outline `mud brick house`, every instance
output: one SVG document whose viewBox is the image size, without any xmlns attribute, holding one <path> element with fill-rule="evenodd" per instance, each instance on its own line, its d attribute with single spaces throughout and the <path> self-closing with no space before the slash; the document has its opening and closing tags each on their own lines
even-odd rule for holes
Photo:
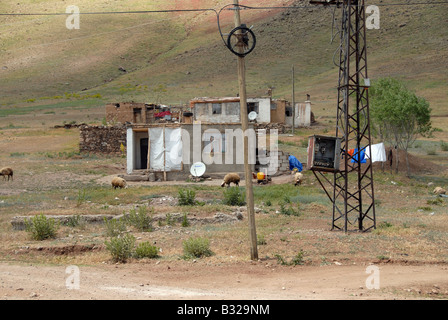
<svg viewBox="0 0 448 320">
<path fill-rule="evenodd" d="M 251 98 L 247 99 L 247 114 L 256 113 L 256 118 L 253 122 L 260 124 L 278 123 L 292 126 L 293 122 L 293 113 L 295 116 L 294 127 L 307 127 L 311 125 L 311 102 L 307 101 L 303 104 L 295 104 L 295 115 L 294 113 L 290 103 L 283 99 L 273 99 L 269 97 L 267 98 Z M 224 97 L 222 98 L 196 98 L 190 101 L 190 106 L 193 122 L 210 123 L 237 123 L 241 122 L 240 107 L 240 101 L 239 97 Z"/>
<path fill-rule="evenodd" d="M 241 122 L 240 107 L 240 97 L 224 97 L 222 98 L 197 98 L 190 101 L 190 107 L 193 114 L 193 120 L 202 122 L 203 123 L 211 122 L 218 123 L 237 123 Z M 277 122 L 284 123 L 285 121 L 285 110 L 287 102 L 284 100 L 273 100 L 270 98 L 251 98 L 247 100 L 247 114 L 254 112 L 257 114 L 256 122 L 263 123 Z"/>
<path fill-rule="evenodd" d="M 106 119 L 107 123 L 122 123 L 149 124 L 159 122 L 162 120 L 173 121 L 181 121 L 181 113 L 180 108 L 169 107 L 161 105 L 131 102 L 127 102 L 123 103 L 112 103 L 106 105 Z"/>
</svg>

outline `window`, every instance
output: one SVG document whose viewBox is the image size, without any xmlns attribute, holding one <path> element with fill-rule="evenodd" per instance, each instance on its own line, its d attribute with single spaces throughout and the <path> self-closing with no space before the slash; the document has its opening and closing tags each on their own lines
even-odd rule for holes
<svg viewBox="0 0 448 320">
<path fill-rule="evenodd" d="M 222 104 L 218 103 L 213 103 L 212 106 L 212 114 L 215 115 L 222 114 Z"/>
<path fill-rule="evenodd" d="M 142 121 L 142 109 L 140 108 L 134 108 L 133 111 L 134 119 L 134 123 L 141 123 Z"/>
<path fill-rule="evenodd" d="M 258 113 L 259 111 L 259 103 L 247 103 L 247 109 L 248 115 L 250 112 L 254 112 Z"/>
</svg>

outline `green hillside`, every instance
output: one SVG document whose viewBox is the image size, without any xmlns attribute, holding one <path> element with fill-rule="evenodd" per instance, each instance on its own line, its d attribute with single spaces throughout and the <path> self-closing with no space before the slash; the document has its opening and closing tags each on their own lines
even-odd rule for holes
<svg viewBox="0 0 448 320">
<path fill-rule="evenodd" d="M 170 104 L 186 103 L 192 98 L 202 96 L 235 95 L 237 91 L 236 59 L 224 45 L 219 34 L 215 12 L 179 12 L 173 13 L 82 15 L 80 30 L 68 30 L 65 26 L 66 16 L 0 16 L 0 114 L 6 116 L 8 110 L 30 107 L 50 108 L 54 106 L 63 108 L 68 100 L 99 107 L 109 102 L 129 100 Z M 314 102 L 314 110 L 318 116 L 333 116 L 336 98 L 337 67 L 332 63 L 338 40 L 331 44 L 332 8 L 315 7 L 296 10 L 245 10 L 241 12 L 243 22 L 252 26 L 257 38 L 257 47 L 246 59 L 249 96 L 264 95 L 269 87 L 274 87 L 274 97 L 291 99 L 291 66 L 295 66 L 297 100 L 303 100 L 308 93 Z M 371 0 L 367 4 L 381 4 L 381 30 L 368 30 L 368 65 L 371 79 L 389 76 L 400 78 L 430 102 L 435 116 L 446 116 L 448 88 L 448 5 L 428 5 L 396 6 L 397 0 Z M 233 2 L 217 0 L 166 1 L 116 0 L 87 1 L 82 0 L 69 2 L 80 7 L 81 12 L 128 11 L 171 9 L 210 8 L 219 9 Z M 65 1 L 28 0 L 23 1 L 1 0 L 0 13 L 63 13 L 68 5 Z M 239 1 L 244 5 L 262 6 L 301 5 L 307 1 L 272 1 Z M 221 17 L 221 27 L 225 34 L 233 28 L 233 12 L 225 10 Z"/>
</svg>

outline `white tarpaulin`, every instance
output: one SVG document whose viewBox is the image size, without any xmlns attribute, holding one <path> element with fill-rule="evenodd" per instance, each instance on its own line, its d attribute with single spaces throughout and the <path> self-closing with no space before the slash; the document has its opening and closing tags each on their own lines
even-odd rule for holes
<svg viewBox="0 0 448 320">
<path fill-rule="evenodd" d="M 181 132 L 182 134 L 181 128 L 165 128 L 165 171 L 177 171 L 182 169 L 182 145 Z"/>
<path fill-rule="evenodd" d="M 372 154 L 370 157 L 370 149 L 367 147 L 365 150 L 365 154 L 367 159 L 371 159 L 371 163 L 378 162 L 386 162 L 387 158 L 384 143 L 378 143 L 380 144 L 371 145 L 371 148 Z"/>
<path fill-rule="evenodd" d="M 157 171 L 167 171 L 181 170 L 182 164 L 182 149 L 181 128 L 149 128 L 150 146 L 150 169 Z"/>
<path fill-rule="evenodd" d="M 150 169 L 157 171 L 164 171 L 164 151 L 163 128 L 149 128 L 150 146 Z"/>
</svg>

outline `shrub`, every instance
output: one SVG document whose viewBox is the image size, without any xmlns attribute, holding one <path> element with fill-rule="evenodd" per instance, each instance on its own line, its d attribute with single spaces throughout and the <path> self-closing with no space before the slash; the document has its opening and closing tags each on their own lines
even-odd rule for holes
<svg viewBox="0 0 448 320">
<path fill-rule="evenodd" d="M 384 222 L 380 222 L 378 225 L 378 229 L 382 229 L 391 228 L 393 225 L 390 223 L 386 221 L 382 221 Z"/>
<path fill-rule="evenodd" d="M 299 251 L 295 257 L 294 256 L 290 263 L 290 264 L 295 265 L 303 265 L 304 263 L 304 251 L 302 250 Z"/>
<path fill-rule="evenodd" d="M 104 222 L 106 227 L 106 236 L 111 237 L 116 237 L 122 234 L 127 231 L 127 230 L 125 222 L 121 219 L 108 219 L 104 218 Z"/>
<path fill-rule="evenodd" d="M 81 221 L 81 217 L 79 214 L 77 215 L 70 216 L 64 224 L 66 226 L 74 228 L 75 227 L 80 227 L 84 225 L 82 219 Z"/>
<path fill-rule="evenodd" d="M 181 225 L 182 227 L 186 227 L 190 226 L 190 224 L 188 220 L 187 215 L 188 214 L 184 213 Z"/>
<path fill-rule="evenodd" d="M 182 206 L 193 205 L 195 204 L 195 196 L 196 194 L 194 190 L 180 189 L 178 192 L 178 205 Z"/>
<path fill-rule="evenodd" d="M 226 188 L 223 193 L 224 197 L 223 203 L 226 205 L 233 206 L 241 206 L 245 205 L 245 193 L 240 190 L 240 188 L 235 186 L 235 187 Z"/>
<path fill-rule="evenodd" d="M 184 241 L 183 244 L 184 257 L 187 258 L 198 258 L 210 256 L 213 254 L 209 247 L 210 245 L 209 240 L 205 238 L 201 238 L 200 237 L 196 238 L 190 238 Z"/>
<path fill-rule="evenodd" d="M 441 141 L 441 150 L 444 151 L 448 151 L 448 143 L 446 143 L 443 141 Z"/>
<path fill-rule="evenodd" d="M 152 231 L 152 216 L 153 210 L 151 207 L 150 213 L 152 214 L 148 214 L 148 208 L 145 206 L 140 206 L 137 213 L 135 208 L 131 209 L 129 215 L 127 219 L 128 223 L 134 227 L 141 232 Z"/>
<path fill-rule="evenodd" d="M 114 237 L 109 240 L 111 241 L 105 241 L 106 249 L 111 253 L 112 257 L 115 262 L 120 262 L 125 263 L 132 255 L 135 245 L 135 240 L 136 240 L 134 236 L 130 234 L 125 234 L 127 235 Z"/>
<path fill-rule="evenodd" d="M 81 189 L 83 190 L 78 190 L 77 204 L 76 206 L 78 207 L 82 205 L 82 203 L 84 203 L 87 199 L 87 193 L 85 189 Z"/>
<path fill-rule="evenodd" d="M 51 238 L 55 238 L 56 236 L 58 224 L 56 222 L 53 218 L 48 218 L 42 214 L 41 215 L 37 215 L 30 219 L 25 219 L 26 231 L 30 232 L 32 240 L 39 240 L 39 241 Z"/>
<path fill-rule="evenodd" d="M 151 245 L 150 243 L 146 241 L 141 243 L 136 246 L 135 253 L 137 258 L 157 258 L 158 256 L 159 250 L 160 249 L 155 246 Z"/>
<path fill-rule="evenodd" d="M 304 251 L 302 250 L 300 250 L 295 257 L 292 258 L 289 262 L 284 259 L 281 255 L 277 254 L 274 256 L 277 258 L 277 262 L 282 265 L 292 266 L 293 265 L 303 265 L 304 263 Z"/>
<path fill-rule="evenodd" d="M 175 224 L 175 220 L 172 215 L 173 214 L 167 213 L 166 216 L 165 221 L 166 225 L 170 226 L 174 226 Z"/>
<path fill-rule="evenodd" d="M 287 205 L 282 202 L 281 204 L 280 202 L 280 214 L 282 214 L 292 216 L 300 216 L 299 204 L 297 204 L 297 209 L 294 209 L 293 204 L 290 203 Z"/>
<path fill-rule="evenodd" d="M 266 245 L 267 243 L 265 238 L 264 235 L 257 235 L 257 245 Z"/>
</svg>

